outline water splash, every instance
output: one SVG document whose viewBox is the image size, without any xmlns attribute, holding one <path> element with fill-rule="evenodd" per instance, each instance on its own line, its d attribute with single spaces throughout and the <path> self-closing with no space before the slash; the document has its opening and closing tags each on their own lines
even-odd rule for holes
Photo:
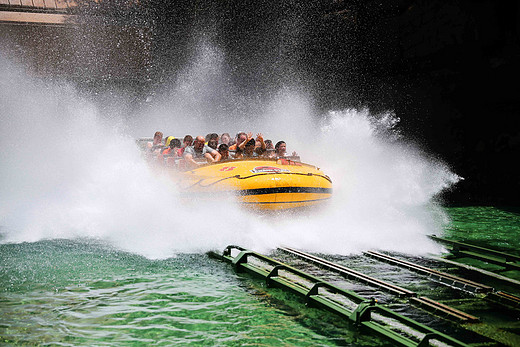
<svg viewBox="0 0 520 347">
<path fill-rule="evenodd" d="M 320 155 L 322 164 L 333 179 L 334 185 L 333 202 L 323 214 L 306 220 L 304 224 L 308 229 L 313 229 L 321 241 L 312 241 L 294 237 L 301 243 L 300 247 L 327 252 L 343 253 L 345 248 L 353 252 L 376 248 L 412 253 L 422 253 L 435 250 L 434 246 L 426 239 L 426 234 L 442 233 L 442 223 L 446 221 L 441 209 L 435 202 L 435 196 L 457 182 L 461 178 L 451 172 L 445 164 L 428 156 L 412 145 L 406 143 L 395 129 L 398 119 L 391 113 L 374 116 L 366 110 L 347 110 L 339 112 L 330 112 L 321 129 L 316 146 L 307 150 L 318 160 Z M 286 228 L 290 230 L 294 227 L 288 224 Z"/>
<path fill-rule="evenodd" d="M 319 252 L 347 254 L 369 249 L 382 249 L 414 253 L 433 252 L 439 250 L 425 235 L 442 232 L 444 214 L 434 200 L 436 195 L 460 180 L 447 166 L 404 141 L 395 127 L 399 120 L 392 114 L 373 115 L 367 110 L 342 110 L 317 118 L 307 96 L 290 90 L 279 91 L 268 100 L 247 105 L 229 83 L 223 83 L 224 56 L 203 46 L 199 52 L 202 62 L 194 64 L 181 73 L 174 88 L 170 90 L 172 100 L 184 100 L 185 104 L 160 102 L 145 111 L 138 120 L 133 122 L 113 114 L 101 114 L 97 108 L 77 95 L 72 87 L 62 84 L 48 84 L 29 78 L 18 68 L 3 60 L 1 65 L 0 96 L 3 106 L 0 145 L 4 149 L 0 155 L 0 222 L 5 242 L 19 242 L 55 238 L 91 238 L 105 241 L 117 247 L 153 258 L 168 257 L 180 252 L 198 252 L 221 249 L 229 244 L 238 244 L 260 251 L 270 249 L 283 244 Z M 327 209 L 303 215 L 262 216 L 245 211 L 231 201 L 223 201 L 218 204 L 185 204 L 167 178 L 154 174 L 143 161 L 133 141 L 133 136 L 147 134 L 169 127 L 177 135 L 224 131 L 232 133 L 241 130 L 262 132 L 274 141 L 284 138 L 288 143 L 289 151 L 297 150 L 305 162 L 316 164 L 333 178 L 334 197 Z M 215 117 L 201 118 L 203 111 L 223 98 L 228 99 L 227 110 L 234 105 L 241 115 L 227 115 L 227 123 L 215 123 Z M 254 110 L 249 117 L 242 116 L 245 109 Z M 192 86 L 190 74 L 198 74 Z M 204 75 L 216 83 L 204 83 Z M 196 99 L 190 88 L 201 98 Z M 211 90 L 223 88 L 217 93 Z"/>
</svg>

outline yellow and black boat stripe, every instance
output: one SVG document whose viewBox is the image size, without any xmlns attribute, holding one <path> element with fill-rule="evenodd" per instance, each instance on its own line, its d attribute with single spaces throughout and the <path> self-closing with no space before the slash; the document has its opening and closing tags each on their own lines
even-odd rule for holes
<svg viewBox="0 0 520 347">
<path fill-rule="evenodd" d="M 251 189 L 237 190 L 236 194 L 245 196 L 246 195 L 260 195 L 268 194 L 291 193 L 302 193 L 325 194 L 332 194 L 332 188 L 310 187 L 273 187 L 271 188 L 261 188 Z"/>
<path fill-rule="evenodd" d="M 312 187 L 274 187 L 270 188 L 263 188 L 249 189 L 226 191 L 189 192 L 191 197 L 217 196 L 220 195 L 235 195 L 247 197 L 259 196 L 263 195 L 272 194 L 311 194 L 330 195 L 324 198 L 304 200 L 300 201 L 299 200 L 293 201 L 287 201 L 287 203 L 293 203 L 310 201 L 316 201 L 329 199 L 332 194 L 332 188 Z M 271 203 L 285 203 L 281 201 Z M 258 203 L 256 202 L 246 202 L 249 203 Z M 257 202 L 260 203 L 267 203 L 265 202 Z"/>
<path fill-rule="evenodd" d="M 293 201 L 267 201 L 263 202 L 253 201 L 245 201 L 241 202 L 242 204 L 257 205 L 266 205 L 287 204 L 305 204 L 309 203 L 318 202 L 330 199 L 330 196 L 326 198 L 309 200 Z"/>
</svg>

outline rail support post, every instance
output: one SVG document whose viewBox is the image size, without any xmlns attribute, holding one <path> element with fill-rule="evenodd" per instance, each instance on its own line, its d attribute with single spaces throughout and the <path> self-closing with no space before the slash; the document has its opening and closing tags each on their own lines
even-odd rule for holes
<svg viewBox="0 0 520 347">
<path fill-rule="evenodd" d="M 278 271 L 280 270 L 287 269 L 287 266 L 285 265 L 277 265 L 273 267 L 273 268 L 270 272 L 266 277 L 266 285 L 267 287 L 271 287 L 272 285 L 272 277 L 277 277 L 278 275 Z"/>
<path fill-rule="evenodd" d="M 422 339 L 417 346 L 418 347 L 425 347 L 430 346 L 429 341 L 434 338 L 438 337 L 438 334 L 434 333 L 427 333 Z"/>
<path fill-rule="evenodd" d="M 233 267 L 236 272 L 241 272 L 240 269 L 240 264 L 245 263 L 247 263 L 247 256 L 250 254 L 254 254 L 254 252 L 248 251 L 242 251 L 233 259 L 232 264 Z"/>
<path fill-rule="evenodd" d="M 320 294 L 319 293 L 319 288 L 322 287 L 326 287 L 330 288 L 330 287 L 327 283 L 323 282 L 316 282 L 313 286 L 307 293 L 305 296 L 305 304 L 310 307 L 311 307 L 311 296 Z"/>
<path fill-rule="evenodd" d="M 361 302 L 355 310 L 354 310 L 349 318 L 353 321 L 358 325 L 364 321 L 367 321 L 371 319 L 371 312 L 376 306 L 376 300 L 373 298 L 369 299 L 371 300 Z"/>
</svg>

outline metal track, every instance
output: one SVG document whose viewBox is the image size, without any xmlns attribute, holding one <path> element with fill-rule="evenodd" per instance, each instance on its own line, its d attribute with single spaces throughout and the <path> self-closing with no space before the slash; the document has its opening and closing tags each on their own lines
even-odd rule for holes
<svg viewBox="0 0 520 347">
<path fill-rule="evenodd" d="M 280 247 L 279 249 L 305 260 L 316 264 L 333 271 L 337 272 L 343 276 L 349 278 L 354 279 L 358 281 L 381 289 L 391 293 L 400 297 L 408 297 L 417 296 L 416 293 L 381 280 L 369 276 L 346 267 L 326 260 L 310 254 L 288 247 Z"/>
<path fill-rule="evenodd" d="M 492 287 L 482 284 L 449 274 L 438 271 L 393 257 L 389 256 L 389 255 L 372 251 L 366 251 L 364 254 L 375 259 L 411 270 L 425 275 L 441 283 L 470 292 L 477 293 L 490 293 L 493 289 Z"/>
<path fill-rule="evenodd" d="M 326 269 L 336 272 L 345 277 L 359 281 L 368 285 L 374 286 L 391 293 L 400 297 L 410 297 L 410 302 L 423 308 L 431 312 L 441 313 L 461 322 L 478 322 L 479 318 L 461 311 L 438 302 L 426 297 L 417 297 L 417 293 L 369 276 L 356 271 L 339 264 L 334 263 L 327 260 L 305 252 L 288 247 L 278 248 L 292 255 L 316 264 Z"/>
<path fill-rule="evenodd" d="M 511 278 L 489 271 L 473 266 L 436 256 L 428 256 L 428 258 L 434 261 L 446 263 L 463 269 L 470 272 L 475 273 L 480 277 L 485 276 L 486 278 L 499 281 L 513 287 L 520 288 L 520 281 Z"/>
<path fill-rule="evenodd" d="M 367 299 L 352 291 L 342 289 L 328 282 L 264 255 L 250 251 L 238 246 L 228 246 L 221 255 L 209 253 L 214 257 L 231 263 L 237 272 L 245 271 L 251 274 L 265 278 L 268 287 L 274 286 L 289 290 L 296 294 L 303 296 L 307 304 L 326 309 L 351 321 L 359 327 L 380 335 L 396 344 L 406 346 L 427 346 L 431 343 L 440 344 L 446 344 L 452 346 L 469 346 L 465 343 L 404 316 L 376 303 L 375 299 Z M 338 301 L 337 296 L 343 297 Z M 239 253 L 233 256 L 232 252 Z"/>
<path fill-rule="evenodd" d="M 434 240 L 451 246 L 451 251 L 455 256 L 462 257 L 468 257 L 501 266 L 507 269 L 520 270 L 520 256 L 514 255 L 507 253 L 474 245 L 457 241 L 445 239 L 435 236 L 429 236 Z"/>
<path fill-rule="evenodd" d="M 487 298 L 493 301 L 495 301 L 499 303 L 505 304 L 512 307 L 519 308 L 520 306 L 520 297 L 519 297 L 515 295 L 500 291 L 490 293 Z"/>
</svg>

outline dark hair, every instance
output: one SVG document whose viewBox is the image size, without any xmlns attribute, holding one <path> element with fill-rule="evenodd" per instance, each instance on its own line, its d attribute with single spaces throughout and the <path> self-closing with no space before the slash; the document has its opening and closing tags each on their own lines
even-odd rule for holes
<svg viewBox="0 0 520 347">
<path fill-rule="evenodd" d="M 272 144 L 272 141 L 269 139 L 263 141 L 265 142 L 263 143 L 268 144 Z"/>
<path fill-rule="evenodd" d="M 205 137 L 206 142 L 207 142 L 214 139 L 217 140 L 218 140 L 219 136 L 217 133 L 208 133 Z"/>
<path fill-rule="evenodd" d="M 259 156 L 264 154 L 264 152 L 265 154 L 267 150 L 262 148 L 261 146 L 257 147 L 256 147 L 254 151 L 255 151 L 255 154 L 256 152 Z"/>
<path fill-rule="evenodd" d="M 275 146 L 275 149 L 278 149 L 279 148 L 281 144 L 285 144 L 285 142 L 283 141 L 278 141 Z"/>
<path fill-rule="evenodd" d="M 208 146 L 214 149 L 217 149 L 218 143 L 219 142 L 215 139 L 212 139 L 208 141 Z"/>
<path fill-rule="evenodd" d="M 255 146 L 255 142 L 256 143 L 254 139 L 252 139 L 248 141 L 245 145 L 246 146 Z"/>
<path fill-rule="evenodd" d="M 191 145 L 193 141 L 193 137 L 190 135 L 186 135 L 183 140 L 183 142 L 189 141 L 190 145 Z"/>
<path fill-rule="evenodd" d="M 182 147 L 182 143 L 181 142 L 178 138 L 175 138 L 170 141 L 170 147 L 174 148 L 174 147 L 178 148 Z"/>
<path fill-rule="evenodd" d="M 220 144 L 218 148 L 219 153 L 220 152 L 223 152 L 229 150 L 229 146 L 226 144 Z"/>
</svg>

